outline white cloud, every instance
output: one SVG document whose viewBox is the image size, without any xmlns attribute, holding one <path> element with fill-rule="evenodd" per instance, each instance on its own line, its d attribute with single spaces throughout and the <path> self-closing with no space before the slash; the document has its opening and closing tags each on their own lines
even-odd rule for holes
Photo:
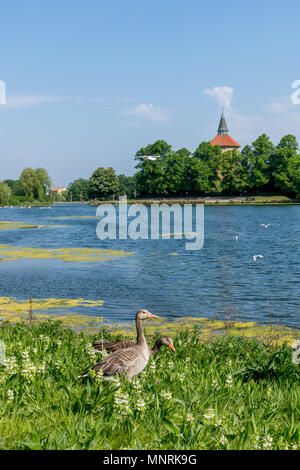
<svg viewBox="0 0 300 470">
<path fill-rule="evenodd" d="M 214 97 L 216 99 L 220 106 L 222 106 L 227 110 L 231 110 L 231 103 L 234 91 L 234 89 L 230 87 L 226 86 L 221 86 L 223 87 L 214 87 L 210 89 L 208 88 L 203 91 L 204 93 Z"/>
<path fill-rule="evenodd" d="M 0 106 L 0 109 L 14 109 L 27 108 L 35 105 L 46 104 L 53 102 L 60 102 L 69 99 L 68 97 L 58 97 L 46 95 L 29 95 L 9 96 L 9 94 L 6 98 L 6 104 Z"/>
<path fill-rule="evenodd" d="M 140 104 L 138 105 L 130 108 L 125 111 L 125 114 L 133 115 L 143 119 L 145 119 L 157 121 L 167 121 L 170 119 L 169 118 L 166 111 L 159 107 L 154 106 L 151 104 Z"/>
</svg>

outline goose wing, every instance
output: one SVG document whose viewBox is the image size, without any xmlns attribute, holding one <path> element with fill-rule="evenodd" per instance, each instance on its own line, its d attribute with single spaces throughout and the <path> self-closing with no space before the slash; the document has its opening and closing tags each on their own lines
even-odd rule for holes
<svg viewBox="0 0 300 470">
<path fill-rule="evenodd" d="M 96 372 L 102 369 L 104 375 L 109 376 L 119 374 L 126 374 L 127 371 L 133 367 L 138 364 L 139 359 L 139 355 L 137 350 L 133 347 L 121 350 L 120 350 L 113 353 L 100 361 L 95 365 L 91 368 Z"/>
<path fill-rule="evenodd" d="M 133 340 L 120 340 L 116 341 L 102 340 L 98 340 L 93 343 L 93 345 L 94 349 L 100 351 L 104 349 L 109 353 L 111 353 L 119 350 L 128 348 L 132 347 L 136 345 L 136 342 Z"/>
</svg>

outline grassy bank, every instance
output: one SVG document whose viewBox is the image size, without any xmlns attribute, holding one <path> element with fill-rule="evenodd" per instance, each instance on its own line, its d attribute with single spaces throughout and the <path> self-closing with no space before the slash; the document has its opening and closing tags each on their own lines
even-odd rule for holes
<svg viewBox="0 0 300 470">
<path fill-rule="evenodd" d="M 262 196 L 240 197 L 235 196 L 221 197 L 215 196 L 217 197 L 173 198 L 167 198 L 129 199 L 127 200 L 127 204 L 142 204 L 146 205 L 157 204 L 193 204 L 216 205 L 245 205 L 249 206 L 256 205 L 289 205 L 291 204 L 296 205 L 300 204 L 300 200 L 291 199 L 285 196 L 277 195 L 279 196 L 274 195 L 270 196 Z M 119 204 L 119 200 L 112 200 L 110 201 L 89 201 L 89 205 L 96 206 L 103 204 Z"/>
<path fill-rule="evenodd" d="M 285 345 L 265 344 L 254 340 L 226 334 L 222 337 L 200 341 L 197 325 L 174 336 L 175 353 L 165 348 L 138 378 L 130 384 L 121 378 L 119 383 L 102 383 L 101 378 L 91 377 L 85 385 L 76 376 L 94 363 L 97 358 L 91 347 L 93 339 L 100 336 L 76 332 L 53 321 L 44 321 L 39 324 L 27 325 L 23 322 L 15 325 L 5 322 L 0 326 L 0 338 L 6 346 L 6 360 L 4 365 L 0 365 L 0 449 L 123 449 L 127 448 L 148 449 L 299 449 L 300 432 L 299 417 L 299 387 L 300 379 L 299 366 L 291 363 L 292 350 Z"/>
</svg>

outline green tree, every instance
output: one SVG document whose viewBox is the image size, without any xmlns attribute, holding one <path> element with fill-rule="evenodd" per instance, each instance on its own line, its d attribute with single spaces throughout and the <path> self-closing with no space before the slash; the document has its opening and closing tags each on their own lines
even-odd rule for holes
<svg viewBox="0 0 300 470">
<path fill-rule="evenodd" d="M 193 156 L 199 159 L 199 160 L 208 162 L 213 163 L 214 160 L 219 158 L 222 154 L 222 151 L 220 146 L 214 146 L 209 142 L 201 142 L 193 154 Z"/>
<path fill-rule="evenodd" d="M 69 200 L 76 201 L 86 201 L 89 199 L 90 195 L 90 180 L 88 179 L 79 178 L 69 184 L 68 189 L 67 199 Z"/>
<path fill-rule="evenodd" d="M 8 185 L 3 182 L 0 182 L 0 205 L 6 205 L 10 202 L 9 201 L 11 194 L 11 189 Z"/>
<path fill-rule="evenodd" d="M 222 157 L 219 168 L 220 174 L 220 186 L 221 192 L 228 194 L 239 194 L 244 192 L 248 186 L 248 178 L 247 167 L 243 164 L 244 158 L 236 149 L 223 152 Z"/>
<path fill-rule="evenodd" d="M 51 188 L 52 182 L 46 170 L 42 168 L 38 168 L 34 170 L 36 175 L 37 180 L 36 187 L 36 192 L 35 197 L 36 195 L 37 199 L 41 200 L 45 199 L 45 197 L 49 192 Z"/>
<path fill-rule="evenodd" d="M 159 158 L 154 161 L 148 160 L 141 160 L 136 167 L 140 170 L 136 174 L 136 184 L 137 192 L 139 196 L 163 196 L 167 194 L 167 186 L 165 176 L 165 168 L 163 158 Z"/>
<path fill-rule="evenodd" d="M 296 161 L 298 160 L 294 158 L 297 156 L 298 144 L 296 139 L 297 138 L 290 134 L 285 136 L 281 139 L 274 152 L 272 156 L 271 162 L 272 168 L 272 182 L 275 188 L 278 188 L 281 192 L 285 193 L 290 194 L 294 193 L 294 180 L 290 170 L 294 166 L 289 164 L 290 160 Z"/>
<path fill-rule="evenodd" d="M 186 171 L 187 181 L 187 189 L 190 196 L 199 196 L 208 193 L 212 191 L 212 181 L 214 174 L 214 172 L 211 166 L 208 162 L 200 160 L 196 157 L 192 157 L 188 162 Z"/>
<path fill-rule="evenodd" d="M 36 199 L 40 200 L 44 200 L 51 186 L 51 180 L 46 170 L 41 168 L 38 168 L 35 170 L 31 168 L 25 168 L 22 172 L 19 180 L 20 186 L 26 197 L 31 200 Z"/>
<path fill-rule="evenodd" d="M 187 175 L 187 170 L 189 162 L 191 153 L 188 149 L 182 148 L 175 152 L 170 152 L 163 158 L 164 170 L 164 194 L 172 196 L 182 196 L 186 195 L 188 190 Z"/>
<path fill-rule="evenodd" d="M 272 155 L 274 151 L 274 146 L 266 134 L 261 134 L 252 144 L 252 146 L 249 150 L 249 147 L 243 150 L 243 155 L 248 157 L 249 163 L 249 185 L 251 189 L 258 192 L 262 190 L 270 189 L 269 185 L 270 181 L 271 173 L 271 163 Z"/>
<path fill-rule="evenodd" d="M 136 177 L 134 176 L 126 176 L 122 174 L 118 175 L 119 189 L 119 194 L 121 195 L 125 195 L 129 198 L 131 198 L 131 199 L 136 197 Z"/>
<path fill-rule="evenodd" d="M 107 199 L 111 198 L 118 193 L 119 187 L 119 182 L 114 170 L 112 167 L 104 168 L 105 167 L 100 167 L 95 170 L 90 178 L 90 189 L 92 197 L 97 198 L 103 199 Z"/>
<path fill-rule="evenodd" d="M 38 184 L 37 177 L 35 171 L 31 168 L 25 168 L 22 172 L 19 180 L 20 182 L 21 187 L 26 197 L 33 200 L 35 196 L 36 191 Z"/>
<path fill-rule="evenodd" d="M 164 155 L 170 151 L 172 147 L 168 143 L 163 140 L 157 140 L 156 142 L 138 150 L 136 154 L 135 159 L 137 159 L 142 156 L 146 156 L 148 155 L 155 156 Z"/>
<path fill-rule="evenodd" d="M 299 199 L 300 199 L 300 155 L 296 154 L 289 159 L 287 168 L 288 176 L 291 182 L 291 186 L 290 187 L 292 195 Z"/>
</svg>

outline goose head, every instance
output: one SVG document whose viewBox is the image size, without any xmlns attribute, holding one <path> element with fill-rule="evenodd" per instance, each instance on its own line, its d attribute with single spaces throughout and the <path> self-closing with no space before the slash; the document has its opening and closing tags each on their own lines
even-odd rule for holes
<svg viewBox="0 0 300 470">
<path fill-rule="evenodd" d="M 167 336 L 163 336 L 157 339 L 159 340 L 156 341 L 156 345 L 159 349 L 162 346 L 166 346 L 170 348 L 172 351 L 176 351 L 175 347 L 174 347 L 172 338 Z"/>
<path fill-rule="evenodd" d="M 149 318 L 159 318 L 159 317 L 155 315 L 144 309 L 142 309 L 137 312 L 136 317 L 137 320 L 143 320 Z"/>
</svg>

